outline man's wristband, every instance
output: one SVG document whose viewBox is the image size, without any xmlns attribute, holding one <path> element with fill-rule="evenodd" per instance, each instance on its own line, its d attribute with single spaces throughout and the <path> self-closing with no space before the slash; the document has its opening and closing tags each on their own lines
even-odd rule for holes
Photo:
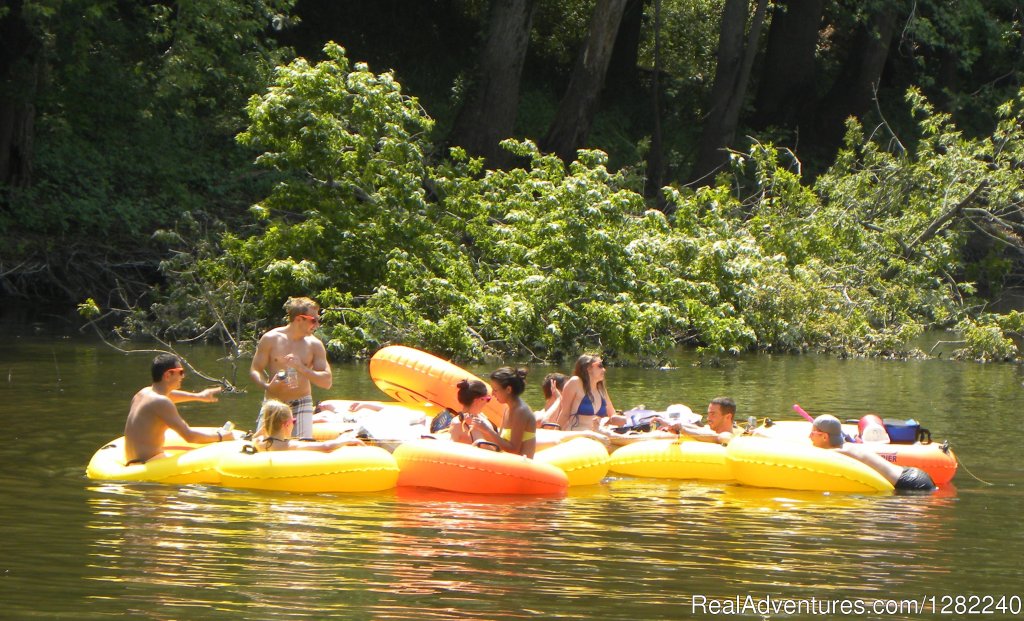
<svg viewBox="0 0 1024 621">
<path fill-rule="evenodd" d="M 218 430 L 217 433 L 219 440 L 217 441 L 222 442 L 223 440 L 223 436 L 221 432 L 221 431 Z"/>
</svg>

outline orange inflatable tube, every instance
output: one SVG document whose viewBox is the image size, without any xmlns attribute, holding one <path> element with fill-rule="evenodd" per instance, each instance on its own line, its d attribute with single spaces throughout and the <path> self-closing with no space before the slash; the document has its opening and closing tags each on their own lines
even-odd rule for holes
<svg viewBox="0 0 1024 621">
<path fill-rule="evenodd" d="M 957 471 L 958 463 L 955 455 L 946 442 L 926 444 L 882 444 L 866 443 L 862 445 L 873 449 L 881 457 L 894 464 L 905 467 L 916 467 L 928 473 L 936 485 L 945 485 L 953 479 Z"/>
<path fill-rule="evenodd" d="M 565 494 L 570 482 L 566 473 L 553 465 L 537 462 L 526 457 L 509 453 L 500 453 L 470 445 L 441 440 L 420 440 L 403 443 L 396 448 L 393 455 L 399 467 L 398 487 L 426 487 L 461 493 L 496 494 L 556 495 Z"/>
<path fill-rule="evenodd" d="M 423 402 L 429 402 L 458 412 L 463 409 L 457 398 L 457 384 L 463 380 L 482 379 L 468 371 L 448 361 L 423 351 L 405 346 L 395 345 L 384 347 L 374 354 L 369 363 L 369 373 L 376 386 L 396 401 L 422 406 Z M 492 399 L 485 408 L 483 413 L 496 425 L 500 425 L 504 414 L 504 406 Z"/>
</svg>

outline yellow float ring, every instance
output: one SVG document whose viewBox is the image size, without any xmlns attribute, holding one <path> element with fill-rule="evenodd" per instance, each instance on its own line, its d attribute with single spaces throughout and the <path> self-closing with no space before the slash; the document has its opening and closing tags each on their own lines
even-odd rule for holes
<svg viewBox="0 0 1024 621">
<path fill-rule="evenodd" d="M 882 492 L 894 490 L 893 485 L 873 468 L 851 457 L 830 450 L 792 442 L 783 442 L 753 437 L 739 437 L 733 439 L 726 449 L 726 455 L 731 464 L 735 479 L 742 484 L 758 487 L 819 491 L 848 492 Z"/>
<path fill-rule="evenodd" d="M 636 442 L 616 449 L 610 458 L 609 467 L 612 472 L 639 477 L 699 480 L 730 481 L 735 478 L 732 471 L 732 466 L 727 459 L 725 447 L 715 443 L 698 441 L 662 440 L 651 440 L 644 442 Z"/>
<path fill-rule="evenodd" d="M 609 457 L 606 447 L 595 440 L 583 437 L 578 437 L 537 452 L 534 458 L 535 462 L 549 464 L 562 470 L 567 476 L 570 487 L 597 484 L 607 476 L 609 469 Z"/>
<path fill-rule="evenodd" d="M 200 444 L 185 442 L 175 431 L 167 430 L 165 437 L 164 456 L 151 458 L 147 463 L 126 465 L 125 438 L 120 437 L 105 445 L 94 453 L 86 469 L 87 477 L 94 480 L 143 481 L 169 484 L 220 484 L 220 476 L 217 470 L 217 464 L 223 456 L 239 451 L 243 443 L 239 441 L 231 441 Z M 200 427 L 199 430 L 214 431 L 220 429 Z"/>
</svg>

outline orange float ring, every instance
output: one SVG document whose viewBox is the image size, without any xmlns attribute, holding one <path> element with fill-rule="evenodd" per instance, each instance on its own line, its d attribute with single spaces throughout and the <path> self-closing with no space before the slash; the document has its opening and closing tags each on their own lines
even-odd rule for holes
<svg viewBox="0 0 1024 621">
<path fill-rule="evenodd" d="M 369 373 L 376 386 L 396 401 L 421 405 L 428 402 L 459 412 L 463 407 L 457 399 L 457 384 L 463 380 L 482 380 L 477 376 L 448 361 L 418 349 L 397 345 L 384 347 L 374 354 L 369 363 Z M 496 426 L 501 424 L 505 406 L 492 399 L 485 408 L 484 413 Z"/>
<path fill-rule="evenodd" d="M 420 440 L 403 443 L 396 448 L 393 455 L 399 467 L 398 487 L 426 487 L 461 493 L 497 494 L 562 495 L 568 489 L 569 479 L 565 472 L 554 466 L 509 453 L 500 453 L 470 445 L 441 440 Z"/>
<path fill-rule="evenodd" d="M 902 467 L 915 467 L 927 472 L 936 485 L 944 485 L 950 482 L 954 477 L 959 466 L 955 455 L 947 442 L 925 444 L 918 443 L 912 444 L 884 444 L 864 443 L 862 446 L 875 450 L 880 457 Z"/>
</svg>

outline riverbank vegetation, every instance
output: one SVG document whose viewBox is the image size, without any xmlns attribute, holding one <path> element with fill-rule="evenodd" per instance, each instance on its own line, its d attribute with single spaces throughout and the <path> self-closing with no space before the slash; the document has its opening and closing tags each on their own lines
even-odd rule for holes
<svg viewBox="0 0 1024 621">
<path fill-rule="evenodd" d="M 707 2 L 447 3 L 446 21 L 414 11 L 398 22 L 420 20 L 420 37 L 384 56 L 407 72 L 377 70 L 345 50 L 343 37 L 316 52 L 295 37 L 329 30 L 334 8 L 310 2 L 316 22 L 302 31 L 290 2 L 208 1 L 129 9 L 92 1 L 96 29 L 60 30 L 62 6 L 25 2 L 0 17 L 7 31 L 17 17 L 32 35 L 47 27 L 36 62 L 52 73 L 39 86 L 34 165 L 26 172 L 7 165 L 2 216 L 4 284 L 8 295 L 90 297 L 82 308 L 116 318 L 120 335 L 226 339 L 236 356 L 277 318 L 287 295 L 311 295 L 326 307 L 323 335 L 333 357 L 359 357 L 396 341 L 468 360 L 485 355 L 556 360 L 590 348 L 644 363 L 660 363 L 673 345 L 688 344 L 713 357 L 749 351 L 826 351 L 841 355 L 914 356 L 912 343 L 926 328 L 953 328 L 964 358 L 1015 360 L 1024 317 L 1014 310 L 992 311 L 992 302 L 1021 284 L 1024 183 L 1024 93 L 1021 89 L 1020 16 L 1007 7 L 966 3 L 970 11 L 949 11 L 940 3 L 846 5 L 841 2 Z M 865 74 L 862 30 L 893 45 L 917 45 L 913 62 L 884 55 L 867 85 L 844 76 Z M 54 41 L 115 50 L 120 56 L 72 61 Z M 367 17 L 364 37 L 337 26 L 358 48 L 381 51 L 364 40 L 381 24 Z M 811 49 L 782 49 L 786 33 L 814 33 Z M 774 69 L 778 56 L 802 63 L 802 81 Z M 988 65 L 971 73 L 973 95 L 952 86 L 982 60 Z M 472 65 L 452 60 L 465 45 L 474 52 Z M 121 11 L 112 33 L 99 26 Z M 91 96 L 92 109 L 69 104 Z"/>
</svg>

